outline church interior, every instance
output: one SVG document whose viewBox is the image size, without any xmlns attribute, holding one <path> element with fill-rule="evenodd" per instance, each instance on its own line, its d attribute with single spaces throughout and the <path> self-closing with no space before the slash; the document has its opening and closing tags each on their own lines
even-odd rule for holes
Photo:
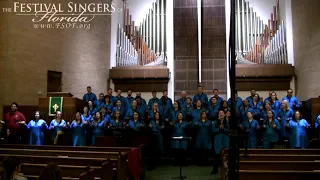
<svg viewBox="0 0 320 180">
<path fill-rule="evenodd" d="M 282 178 L 314 180 L 320 178 L 320 84 L 317 79 L 320 75 L 320 1 L 316 0 L 81 0 L 75 1 L 55 0 L 0 0 L 0 180 L 24 179 L 33 180 L 96 180 L 164 180 L 173 179 L 206 180 L 222 179 L 239 180 Z"/>
</svg>

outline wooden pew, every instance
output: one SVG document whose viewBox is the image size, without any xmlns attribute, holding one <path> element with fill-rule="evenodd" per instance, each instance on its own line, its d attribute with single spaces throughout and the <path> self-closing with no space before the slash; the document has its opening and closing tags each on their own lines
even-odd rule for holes
<svg viewBox="0 0 320 180">
<path fill-rule="evenodd" d="M 117 171 L 117 179 L 120 180 L 126 180 L 127 176 L 127 165 L 126 161 L 127 157 L 127 153 L 122 152 L 99 152 L 79 151 L 68 151 L 50 150 L 46 150 L 26 149 L 18 149 L 0 148 L 0 153 L 3 154 L 7 154 L 8 156 L 12 155 L 16 155 L 35 156 L 33 155 L 42 156 L 51 156 L 66 157 L 64 158 L 71 157 L 75 157 L 96 158 L 104 158 L 105 160 L 112 159 L 117 159 L 116 169 Z"/>
<path fill-rule="evenodd" d="M 319 155 L 320 153 L 320 149 L 248 149 L 248 153 L 249 155 L 252 154 L 287 154 L 285 155 L 292 154 L 312 154 Z M 223 149 L 223 153 L 226 154 L 228 154 L 228 150 L 227 149 Z M 245 150 L 244 149 L 240 149 L 240 154 L 244 154 Z"/>
<path fill-rule="evenodd" d="M 38 180 L 39 176 L 37 175 L 22 175 L 25 177 L 29 180 Z M 79 180 L 80 178 L 65 177 L 62 177 L 62 180 Z"/>
<path fill-rule="evenodd" d="M 311 161 L 320 160 L 320 154 L 318 155 L 308 155 L 303 154 L 299 155 L 298 154 L 294 155 L 278 154 L 252 154 L 247 157 L 244 157 L 243 153 L 241 156 L 240 154 L 240 162 L 247 161 Z M 227 155 L 226 156 L 227 158 Z"/>
<path fill-rule="evenodd" d="M 320 172 L 316 171 L 286 171 L 268 170 L 240 170 L 239 173 L 239 180 L 258 180 L 256 179 L 263 180 L 268 180 L 272 179 L 277 180 L 283 179 L 298 180 L 306 179 L 307 180 L 318 180 L 320 176 Z"/>
<path fill-rule="evenodd" d="M 80 176 L 79 180 L 94 180 L 95 178 L 95 176 L 94 169 L 91 169 L 87 172 L 83 172 L 85 173 L 80 174 Z"/>
<path fill-rule="evenodd" d="M 320 170 L 320 161 L 245 161 L 241 162 L 241 160 L 239 164 L 239 169 L 242 170 L 288 170 L 307 171 Z"/>
<path fill-rule="evenodd" d="M 59 165 L 59 166 L 61 169 L 61 176 L 64 177 L 74 177 L 79 178 L 81 174 L 89 170 L 89 166 L 79 166 L 63 165 Z M 47 165 L 48 164 L 36 164 L 26 163 L 22 163 L 20 167 L 21 169 L 21 173 L 22 171 L 24 175 L 40 175 L 40 174 Z"/>
<path fill-rule="evenodd" d="M 68 157 L 48 156 L 35 156 L 31 155 L 25 156 L 26 155 L 21 155 L 11 154 L 13 155 L 9 155 L 18 159 L 23 163 L 43 164 L 47 164 L 50 162 L 54 162 L 59 165 L 68 165 L 87 166 L 99 166 L 103 163 L 107 161 L 105 158 L 93 158 L 73 157 Z M 8 154 L 0 154 L 0 158 L 4 158 L 8 156 Z M 117 163 L 117 159 L 110 159 L 111 162 L 116 163 Z"/>
</svg>

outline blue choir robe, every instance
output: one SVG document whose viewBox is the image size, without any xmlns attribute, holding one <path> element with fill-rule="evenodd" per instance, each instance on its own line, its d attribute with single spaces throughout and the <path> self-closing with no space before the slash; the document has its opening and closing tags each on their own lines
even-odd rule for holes
<svg viewBox="0 0 320 180">
<path fill-rule="evenodd" d="M 148 108 L 151 109 L 152 109 L 154 103 L 158 103 L 158 107 L 160 105 L 161 101 L 160 99 L 156 98 L 151 98 L 148 103 Z"/>
<path fill-rule="evenodd" d="M 123 128 L 123 121 L 119 121 L 111 120 L 110 125 L 112 126 L 110 127 L 117 128 Z"/>
<path fill-rule="evenodd" d="M 101 110 L 97 111 L 96 110 L 95 108 L 91 108 L 93 109 L 88 109 L 88 114 L 92 116 L 93 118 L 95 115 L 95 113 L 100 111 Z"/>
<path fill-rule="evenodd" d="M 162 122 L 163 120 L 164 122 L 167 117 L 169 121 L 172 119 L 171 112 L 172 108 L 170 107 L 173 105 L 169 106 L 168 104 L 163 105 L 162 103 L 159 107 L 159 111 L 161 116 Z"/>
<path fill-rule="evenodd" d="M 105 102 L 103 105 L 106 109 L 108 114 L 111 114 L 114 106 L 113 107 L 113 103 L 110 102 L 109 104 L 105 104 Z"/>
<path fill-rule="evenodd" d="M 220 120 L 217 120 L 213 122 L 212 127 L 212 132 L 215 134 L 214 139 L 214 149 L 216 154 L 220 154 L 221 152 L 221 148 L 222 146 L 224 150 L 225 149 L 229 148 L 229 127 L 228 122 L 227 120 L 224 126 L 224 129 L 220 129 L 220 122 L 217 122 Z"/>
<path fill-rule="evenodd" d="M 27 128 L 28 129 L 30 130 L 30 137 L 29 144 L 32 145 L 44 145 L 44 131 L 49 128 L 48 127 L 46 123 L 43 119 L 38 119 L 40 120 L 32 120 L 28 123 Z"/>
<path fill-rule="evenodd" d="M 211 121 L 207 120 L 204 122 L 200 120 L 201 121 L 197 121 L 198 124 L 193 126 L 195 127 L 197 131 L 196 142 L 196 148 L 207 149 L 212 149 L 212 141 L 211 137 L 212 131 L 212 125 Z"/>
<path fill-rule="evenodd" d="M 164 124 L 161 122 L 152 120 L 150 123 L 152 127 L 151 128 L 153 132 L 153 133 L 155 136 L 157 143 L 157 148 L 159 149 L 160 153 L 163 153 L 164 152 L 163 147 L 163 138 L 161 130 L 163 129 Z"/>
<path fill-rule="evenodd" d="M 171 113 L 171 119 L 170 119 L 173 124 L 177 119 L 178 114 L 181 113 L 183 114 L 183 120 L 187 119 L 186 118 L 186 114 L 184 110 L 185 109 L 182 109 L 178 110 L 172 110 Z"/>
<path fill-rule="evenodd" d="M 118 107 L 114 107 L 112 111 L 112 115 L 115 116 L 116 115 L 116 111 L 120 111 L 120 119 L 124 119 L 126 114 L 126 110 L 121 106 L 120 110 Z"/>
<path fill-rule="evenodd" d="M 267 111 L 265 109 L 261 111 L 261 118 L 264 120 L 268 119 L 267 118 Z M 274 114 L 276 113 L 272 110 L 270 111 L 273 111 L 273 115 Z M 275 115 L 274 117 L 276 117 Z"/>
<path fill-rule="evenodd" d="M 85 127 L 86 125 L 82 123 L 79 124 L 76 120 L 73 120 L 71 124 L 70 125 L 70 129 L 72 129 L 72 138 L 73 146 L 86 146 L 86 142 Z"/>
<path fill-rule="evenodd" d="M 137 112 L 139 113 L 140 117 L 139 115 L 139 120 L 141 120 L 141 116 L 139 112 L 136 110 L 138 109 L 129 108 L 131 109 L 128 109 L 125 116 L 125 120 L 127 120 L 127 121 L 134 118 L 133 117 L 134 112 Z"/>
<path fill-rule="evenodd" d="M 164 106 L 169 108 L 170 110 L 173 109 L 173 103 L 171 98 L 167 97 L 166 101 L 164 104 L 160 98 L 160 102 L 159 107 L 161 106 L 165 107 Z"/>
<path fill-rule="evenodd" d="M 101 122 L 97 122 L 93 121 L 91 124 L 92 128 L 93 128 L 92 141 L 92 145 L 95 145 L 95 138 L 100 136 L 104 136 L 105 122 L 104 120 L 99 121 Z"/>
<path fill-rule="evenodd" d="M 286 100 L 288 102 L 290 109 L 300 108 L 301 105 L 299 99 L 298 101 L 297 97 L 293 96 L 289 97 L 288 96 L 284 96 L 282 100 Z M 295 107 L 292 105 L 295 104 Z"/>
<path fill-rule="evenodd" d="M 264 103 L 269 102 L 271 101 L 271 97 L 268 97 L 264 99 Z"/>
<path fill-rule="evenodd" d="M 218 97 L 216 97 L 217 101 L 217 105 L 218 103 L 220 107 L 221 103 L 222 105 L 223 100 L 219 95 Z M 214 97 L 211 97 L 208 101 L 208 105 L 209 107 L 212 106 L 212 98 Z"/>
<path fill-rule="evenodd" d="M 125 98 L 127 106 L 127 109 L 130 109 L 132 107 L 132 103 L 135 99 L 135 98 L 131 96 L 132 97 L 127 97 Z"/>
<path fill-rule="evenodd" d="M 249 107 L 253 110 L 252 113 L 254 114 L 252 114 L 255 120 L 256 119 L 260 119 L 261 116 L 260 115 L 261 109 L 259 108 L 263 107 L 263 106 L 262 102 L 258 101 L 255 105 L 253 102 L 253 100 L 250 104 L 249 102 Z"/>
<path fill-rule="evenodd" d="M 307 148 L 308 142 L 307 132 L 308 122 L 304 119 L 299 120 L 301 121 L 290 120 L 288 124 L 288 126 L 290 129 L 290 148 Z"/>
<path fill-rule="evenodd" d="M 209 104 L 208 113 L 208 118 L 212 121 L 217 119 L 219 110 L 220 108 L 220 104 L 218 103 L 214 104 L 216 105 L 212 105 L 210 106 Z"/>
<path fill-rule="evenodd" d="M 102 114 L 102 120 L 103 120 L 108 124 L 110 124 L 111 120 L 111 117 L 106 113 L 107 114 Z"/>
<path fill-rule="evenodd" d="M 54 141 L 55 137 L 56 138 L 58 130 L 59 131 L 63 131 L 63 129 L 64 129 L 66 125 L 66 121 L 62 119 L 61 120 L 59 124 L 56 120 L 57 119 L 53 119 L 50 123 L 49 127 L 55 127 L 52 130 L 51 140 Z"/>
<path fill-rule="evenodd" d="M 94 102 L 94 106 L 96 110 L 96 113 L 98 111 L 99 112 L 101 108 L 104 104 L 105 103 L 101 100 L 99 99 Z"/>
<path fill-rule="evenodd" d="M 174 124 L 173 125 L 173 130 L 172 137 L 187 137 L 187 130 L 189 126 L 188 122 L 182 121 L 181 123 L 177 122 Z M 171 148 L 176 149 L 182 149 L 186 150 L 188 145 L 188 141 L 186 140 L 178 140 L 172 139 L 171 142 Z"/>
<path fill-rule="evenodd" d="M 140 120 L 144 121 L 145 115 L 145 114 L 147 111 L 147 106 L 144 104 L 138 104 L 137 107 L 137 112 L 138 110 Z"/>
<path fill-rule="evenodd" d="M 320 128 L 320 115 L 319 115 L 316 120 L 315 123 L 315 128 L 319 128 L 318 127 Z"/>
<path fill-rule="evenodd" d="M 91 94 L 86 93 L 85 95 L 84 93 L 83 100 L 83 101 L 88 102 L 88 101 L 92 101 L 94 103 L 97 99 L 96 95 L 93 93 L 89 93 Z"/>
<path fill-rule="evenodd" d="M 81 116 L 81 120 L 87 122 L 89 122 L 92 118 L 92 116 L 88 114 L 86 117 L 83 113 Z"/>
<path fill-rule="evenodd" d="M 199 99 L 202 103 L 202 106 L 205 107 L 209 106 L 208 105 L 208 99 L 207 94 L 204 93 L 200 94 L 198 93 L 194 95 L 193 100 L 194 101 L 192 101 L 194 105 L 196 104 Z"/>
<path fill-rule="evenodd" d="M 253 113 L 253 109 L 248 106 L 249 107 L 244 107 L 244 106 L 240 108 L 240 115 L 238 119 L 238 124 L 240 124 L 244 122 L 248 121 L 247 112 L 249 112 Z"/>
<path fill-rule="evenodd" d="M 110 103 L 112 103 L 114 105 L 115 104 L 114 99 L 115 101 L 115 97 L 111 95 L 107 94 L 108 97 L 109 95 Z"/>
<path fill-rule="evenodd" d="M 253 97 L 251 96 L 249 96 L 245 99 L 248 100 L 249 104 L 253 102 Z"/>
<path fill-rule="evenodd" d="M 125 97 L 121 96 L 120 97 L 116 96 L 114 96 L 113 106 L 116 107 L 117 105 L 116 104 L 119 99 L 121 102 L 121 108 L 127 109 L 128 107 L 128 105 Z"/>
<path fill-rule="evenodd" d="M 187 98 L 181 98 L 176 101 L 179 102 L 181 108 L 185 108 L 186 104 Z"/>
<path fill-rule="evenodd" d="M 197 122 L 200 118 L 200 116 L 201 112 L 206 111 L 205 109 L 201 108 L 199 109 L 194 109 L 191 113 L 191 119 L 193 123 Z"/>
<path fill-rule="evenodd" d="M 274 113 L 274 117 L 278 117 L 279 110 L 281 109 L 281 102 L 278 100 L 274 101 L 276 102 L 269 101 L 271 106 L 271 111 L 272 109 Z"/>
<path fill-rule="evenodd" d="M 148 112 L 148 118 L 151 120 L 155 120 L 154 114 L 155 115 L 154 111 L 152 109 L 151 108 Z M 162 118 L 161 121 L 163 122 Z M 160 115 L 161 115 L 161 114 L 159 111 Z"/>
<path fill-rule="evenodd" d="M 278 114 L 278 118 L 279 117 L 281 118 L 280 123 L 280 134 L 278 134 L 282 137 L 288 137 L 289 134 L 288 133 L 285 128 L 286 124 L 291 120 L 294 115 L 294 111 L 293 113 L 292 109 L 287 110 L 283 111 L 284 110 L 280 109 Z"/>
<path fill-rule="evenodd" d="M 144 125 L 143 121 L 137 120 L 139 121 L 129 120 L 129 124 L 128 122 L 129 128 L 130 128 L 134 130 L 139 130 L 144 127 Z"/>
<path fill-rule="evenodd" d="M 281 128 L 280 129 L 280 124 L 278 120 L 275 119 L 273 123 L 269 123 L 268 120 L 265 120 L 263 124 L 264 125 L 266 126 L 265 131 L 263 137 L 263 147 L 266 148 L 270 148 L 270 143 L 274 143 L 278 142 L 278 132 Z M 273 128 L 274 123 L 276 126 L 276 128 Z"/>
<path fill-rule="evenodd" d="M 250 124 L 249 120 L 244 121 L 242 125 L 244 129 L 248 130 L 249 131 L 248 148 L 256 148 L 257 140 L 256 136 L 257 134 L 257 128 L 259 125 L 258 121 L 254 119 L 253 119 Z"/>
<path fill-rule="evenodd" d="M 147 106 L 146 100 L 145 99 L 141 97 L 141 103 L 146 106 Z"/>
<path fill-rule="evenodd" d="M 240 110 L 243 105 L 243 101 L 242 103 L 243 100 L 239 97 L 238 97 L 235 102 L 236 104 L 236 112 L 239 116 L 240 112 Z M 228 105 L 231 109 L 231 98 L 229 98 L 228 101 Z"/>
<path fill-rule="evenodd" d="M 191 105 L 188 106 L 187 104 L 184 109 L 187 116 L 190 116 L 192 111 L 194 110 L 193 106 Z"/>
</svg>

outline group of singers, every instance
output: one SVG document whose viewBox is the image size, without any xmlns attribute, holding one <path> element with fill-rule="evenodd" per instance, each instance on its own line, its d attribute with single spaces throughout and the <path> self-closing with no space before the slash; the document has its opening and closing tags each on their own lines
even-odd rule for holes
<svg viewBox="0 0 320 180">
<path fill-rule="evenodd" d="M 31 131 L 30 136 L 30 144 L 39 145 L 44 144 L 44 130 L 51 130 L 51 140 L 53 144 L 59 144 L 59 136 L 64 134 L 64 129 L 68 128 L 72 129 L 73 146 L 95 145 L 95 136 L 103 136 L 105 128 L 128 128 L 136 130 L 145 129 L 152 130 L 156 136 L 159 151 L 163 154 L 163 141 L 170 141 L 163 138 L 162 129 L 172 129 L 171 137 L 194 137 L 195 141 L 195 147 L 200 150 L 204 155 L 207 150 L 213 149 L 216 154 L 219 156 L 221 148 L 228 148 L 229 138 L 229 124 L 231 100 L 225 101 L 219 95 L 218 89 L 213 90 L 214 96 L 208 100 L 207 96 L 200 85 L 197 90 L 199 92 L 193 96 L 193 99 L 187 96 L 185 91 L 181 92 L 181 98 L 177 100 L 173 101 L 169 98 L 166 90 L 163 91 L 163 96 L 158 99 L 156 91 L 152 92 L 152 97 L 147 104 L 139 92 L 134 98 L 130 89 L 127 92 L 127 97 L 121 96 L 121 90 L 117 90 L 116 96 L 112 96 L 112 88 L 109 89 L 107 95 L 100 93 L 98 99 L 88 85 L 87 92 L 82 98 L 87 104 L 82 111 L 75 114 L 75 119 L 67 122 L 62 117 L 61 112 L 57 111 L 54 119 L 48 124 L 42 119 L 39 111 L 35 112 L 34 119 L 27 122 L 24 116 L 21 112 L 17 111 L 18 107 L 18 103 L 12 103 L 11 112 L 6 113 L 5 120 L 0 128 L 6 127 L 6 133 L 1 133 L 1 136 L 9 136 L 12 142 L 19 142 L 19 138 L 23 135 L 21 130 L 24 126 Z M 281 138 L 289 138 L 291 148 L 306 148 L 307 144 L 307 129 L 312 126 L 302 117 L 301 111 L 298 111 L 300 103 L 296 97 L 292 95 L 293 91 L 289 89 L 286 96 L 281 100 L 277 98 L 276 92 L 270 91 L 269 96 L 263 101 L 253 88 L 250 96 L 243 100 L 235 94 L 236 114 L 239 128 L 248 133 L 248 139 L 247 144 L 249 148 L 256 148 L 260 140 L 264 148 L 270 148 L 270 144 L 275 143 Z M 188 142 L 183 140 L 171 139 L 171 146 L 172 149 L 186 149 L 188 146 Z M 320 120 L 320 115 L 315 123 L 315 127 L 318 127 Z"/>
</svg>

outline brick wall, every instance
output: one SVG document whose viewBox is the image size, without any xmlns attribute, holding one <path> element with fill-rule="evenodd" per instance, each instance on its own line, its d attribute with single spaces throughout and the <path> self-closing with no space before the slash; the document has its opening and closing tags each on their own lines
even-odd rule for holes
<svg viewBox="0 0 320 180">
<path fill-rule="evenodd" d="M 320 1 L 316 0 L 309 0 L 305 1 L 297 0 L 292 0 L 292 15 L 293 31 L 294 53 L 295 70 L 297 77 L 297 96 L 302 100 L 306 100 L 313 97 L 318 97 L 320 94 L 320 84 L 319 82 L 320 72 L 320 20 L 319 22 L 320 13 L 319 9 L 320 5 Z"/>
<path fill-rule="evenodd" d="M 86 86 L 91 85 L 94 92 L 98 93 L 102 92 L 106 92 L 108 75 L 110 51 L 110 32 L 111 16 L 96 16 L 90 23 L 90 30 L 80 29 L 35 29 L 31 20 L 35 16 L 18 16 L 13 13 L 2 13 L 2 7 L 13 7 L 13 0 L 0 0 L 0 7 L 0 88 L 0 117 L 2 117 L 2 104 L 10 104 L 13 100 L 24 105 L 38 105 L 38 90 L 42 91 L 46 94 L 47 82 L 47 70 L 59 71 L 62 72 L 62 82 L 63 84 L 62 91 L 70 92 L 77 97 L 81 97 L 86 91 Z M 55 4 L 61 2 L 64 6 L 67 2 L 63 0 L 54 0 Z M 36 0 L 22 0 L 19 2 L 36 2 Z M 44 0 L 40 2 L 53 3 L 49 0 Z M 108 2 L 111 0 L 102 0 L 98 2 Z M 80 0 L 76 3 L 87 2 L 84 0 Z"/>
</svg>

